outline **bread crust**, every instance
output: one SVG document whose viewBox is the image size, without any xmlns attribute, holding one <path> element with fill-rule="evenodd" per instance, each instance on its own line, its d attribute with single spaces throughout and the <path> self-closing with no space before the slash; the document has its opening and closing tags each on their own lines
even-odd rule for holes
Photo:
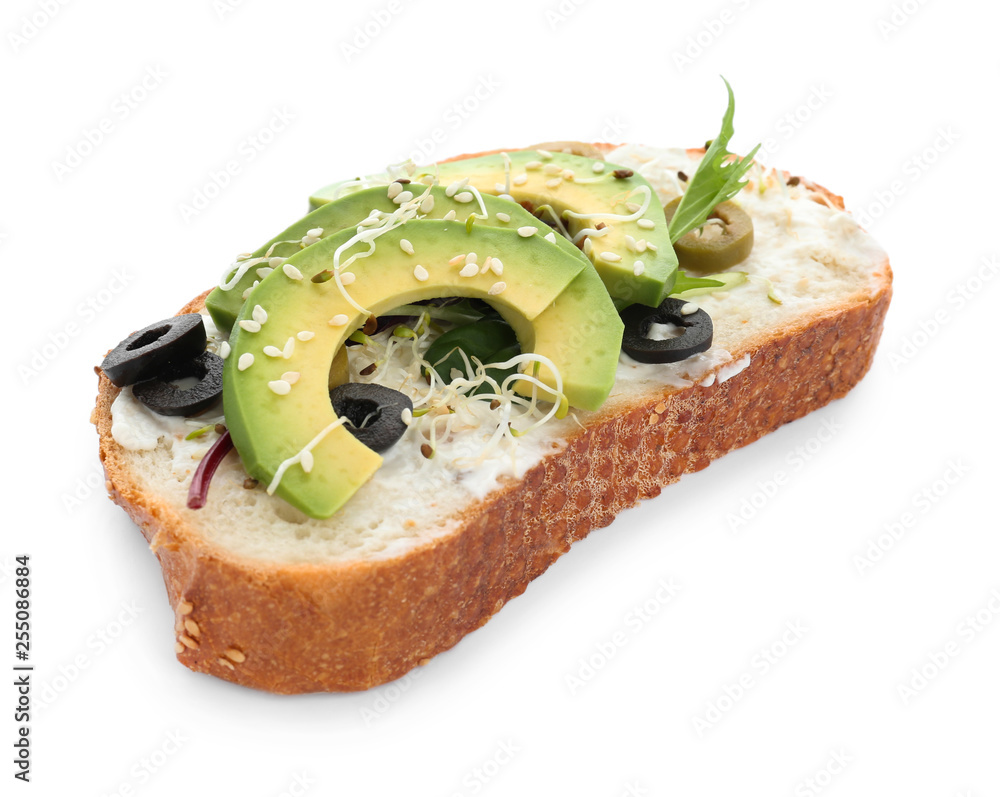
<svg viewBox="0 0 1000 797">
<path fill-rule="evenodd" d="M 870 368 L 891 298 L 891 271 L 887 260 L 878 268 L 879 289 L 854 296 L 840 305 L 753 340 L 733 357 L 751 354 L 750 366 L 724 382 L 646 394 L 623 409 L 599 411 L 557 451 L 524 474 L 466 509 L 453 531 L 392 558 L 320 565 L 271 563 L 238 556 L 204 540 L 162 497 L 144 491 L 129 470 L 124 451 L 111 436 L 111 405 L 119 391 L 101 372 L 94 415 L 108 493 L 139 526 L 161 565 L 169 602 L 174 609 L 177 657 L 186 667 L 250 687 L 280 693 L 363 690 L 391 681 L 449 648 L 488 620 L 590 530 L 608 525 L 619 511 L 659 494 L 665 485 L 847 393 Z M 207 291 L 179 311 L 201 311 Z M 841 198 L 817 186 L 831 202 L 843 207 Z"/>
</svg>

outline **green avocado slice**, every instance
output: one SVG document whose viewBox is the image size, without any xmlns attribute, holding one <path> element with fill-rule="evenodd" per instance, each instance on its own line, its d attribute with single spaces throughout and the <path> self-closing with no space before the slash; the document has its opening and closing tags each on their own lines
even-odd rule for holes
<svg viewBox="0 0 1000 797">
<path fill-rule="evenodd" d="M 465 185 L 473 186 L 481 192 L 506 196 L 535 210 L 547 204 L 564 223 L 570 238 L 589 241 L 584 248 L 610 294 L 621 305 L 637 302 L 656 307 L 671 293 L 676 276 L 677 261 L 669 236 L 663 210 L 656 193 L 645 178 L 631 170 L 605 162 L 566 153 L 537 150 L 519 150 L 419 167 L 407 176 L 415 183 L 435 180 L 451 189 L 459 183 L 456 195 L 460 195 Z M 387 175 L 377 175 L 328 186 L 310 196 L 311 206 L 318 207 L 361 186 L 392 179 Z"/>
<path fill-rule="evenodd" d="M 450 214 L 464 223 L 470 214 L 482 215 L 482 209 L 476 200 L 464 202 L 449 196 L 445 188 L 437 186 L 430 187 L 418 183 L 400 187 L 399 193 L 390 199 L 385 185 L 350 192 L 319 207 L 277 235 L 245 258 L 244 263 L 264 258 L 280 258 L 273 265 L 265 261 L 255 263 L 227 290 L 217 286 L 206 298 L 206 306 L 219 330 L 227 331 L 232 328 L 245 301 L 244 294 L 288 258 L 311 245 L 302 242 L 322 240 L 347 228 L 356 226 L 374 212 L 391 213 L 399 210 L 401 203 L 396 201 L 404 191 L 409 191 L 412 201 L 417 201 L 417 218 L 443 218 Z M 533 226 L 543 235 L 552 235 L 551 239 L 565 251 L 588 262 L 578 248 L 515 203 L 485 193 L 482 197 L 486 218 L 475 218 L 474 224 L 514 228 Z M 319 231 L 318 237 L 306 236 L 309 231 Z M 230 280 L 236 271 L 234 267 L 226 275 Z"/>
<path fill-rule="evenodd" d="M 289 258 L 293 276 L 280 268 L 269 274 L 252 290 L 233 330 L 224 370 L 223 402 L 230 434 L 249 474 L 312 518 L 330 517 L 378 469 L 382 459 L 339 424 L 329 398 L 328 375 L 334 356 L 351 332 L 363 324 L 370 312 L 377 315 L 398 306 L 440 296 L 470 296 L 488 301 L 518 333 L 523 349 L 548 356 L 561 374 L 576 374 L 585 380 L 581 386 L 564 380 L 564 396 L 574 406 L 593 405 L 601 390 L 612 385 L 618 358 L 618 344 L 608 346 L 603 328 L 577 323 L 581 340 L 570 346 L 559 346 L 569 321 L 558 312 L 560 296 L 575 297 L 576 306 L 599 317 L 618 316 L 600 280 L 577 279 L 591 272 L 585 261 L 538 235 L 459 221 L 417 219 L 383 233 L 375 241 L 374 250 L 343 267 L 340 273 L 352 273 L 355 279 L 342 289 L 336 278 L 314 283 L 312 277 L 333 268 L 335 252 L 342 247 L 341 265 L 352 255 L 369 252 L 366 243 L 349 244 L 356 231 L 351 227 L 310 246 Z M 503 261 L 503 276 L 489 270 L 462 277 L 465 255 L 473 251 L 482 265 L 490 255 Z M 584 366 L 573 363 L 587 349 L 586 336 L 590 335 L 601 355 Z"/>
</svg>

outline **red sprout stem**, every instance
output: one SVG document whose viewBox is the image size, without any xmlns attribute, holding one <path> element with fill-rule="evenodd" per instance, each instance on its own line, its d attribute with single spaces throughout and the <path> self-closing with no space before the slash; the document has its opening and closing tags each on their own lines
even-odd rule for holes
<svg viewBox="0 0 1000 797">
<path fill-rule="evenodd" d="M 193 477 L 189 490 L 187 505 L 190 509 L 201 509 L 207 502 L 209 485 L 217 469 L 225 457 L 234 447 L 229 431 L 227 430 L 214 443 L 200 462 Z"/>
</svg>

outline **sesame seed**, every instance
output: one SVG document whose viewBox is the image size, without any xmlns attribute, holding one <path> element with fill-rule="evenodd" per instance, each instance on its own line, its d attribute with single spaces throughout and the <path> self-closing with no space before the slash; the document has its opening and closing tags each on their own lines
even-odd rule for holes
<svg viewBox="0 0 1000 797">
<path fill-rule="evenodd" d="M 447 197 L 454 197 L 454 195 L 468 184 L 468 178 L 462 178 L 464 179 L 457 180 L 453 182 L 446 188 L 445 192 Z"/>
<path fill-rule="evenodd" d="M 178 613 L 185 616 L 191 614 L 194 608 L 192 603 L 184 601 L 178 605 Z"/>
<path fill-rule="evenodd" d="M 512 202 L 516 201 L 513 196 L 509 194 L 504 193 L 502 194 L 497 194 L 498 198 L 503 200 Z"/>
<path fill-rule="evenodd" d="M 301 242 L 303 246 L 307 247 L 317 242 L 320 239 L 307 235 L 302 237 Z"/>
<path fill-rule="evenodd" d="M 526 238 L 534 235 L 537 231 L 535 227 L 529 226 L 523 226 L 519 227 L 517 231 L 520 236 Z"/>
<path fill-rule="evenodd" d="M 256 269 L 256 273 L 262 280 L 275 270 L 270 267 L 261 267 Z"/>
<path fill-rule="evenodd" d="M 448 261 L 448 265 L 453 266 L 461 264 L 464 264 L 466 255 L 463 253 L 452 258 Z"/>
<path fill-rule="evenodd" d="M 564 169 L 560 172 L 560 176 L 564 179 L 568 181 L 572 181 L 574 179 L 575 175 L 574 171 L 569 169 Z"/>
<path fill-rule="evenodd" d="M 641 229 L 645 229 L 650 230 L 655 228 L 655 222 L 649 219 L 638 219 L 637 224 Z"/>
<path fill-rule="evenodd" d="M 552 158 L 552 153 L 547 150 L 543 149 L 536 149 L 536 151 L 543 160 L 548 160 Z"/>
<path fill-rule="evenodd" d="M 694 313 L 698 311 L 699 309 L 698 305 L 692 302 L 687 302 L 682 306 L 680 311 L 682 315 L 689 315 Z"/>
<path fill-rule="evenodd" d="M 274 358 L 283 356 L 281 349 L 274 346 L 266 346 L 263 348 L 263 352 L 266 356 Z"/>
<path fill-rule="evenodd" d="M 462 191 L 464 192 L 459 193 L 454 196 L 454 201 L 461 203 L 468 203 L 474 200 L 474 196 L 472 193 L 467 191 Z"/>
<path fill-rule="evenodd" d="M 631 251 L 637 251 L 637 244 L 635 238 L 630 235 L 625 235 L 625 240 L 627 248 Z"/>
<path fill-rule="evenodd" d="M 556 240 L 555 234 L 554 232 L 550 232 L 544 236 L 545 240 L 550 242 L 555 244 Z"/>
<path fill-rule="evenodd" d="M 432 194 L 428 194 L 421 202 L 419 208 L 422 213 L 430 213 L 434 207 L 435 199 Z"/>
<path fill-rule="evenodd" d="M 346 272 L 341 274 L 341 284 L 346 286 L 354 283 L 356 279 L 356 274 L 350 272 Z"/>
<path fill-rule="evenodd" d="M 179 641 L 175 643 L 175 652 L 179 654 L 183 652 L 185 648 L 183 644 Z"/>
<path fill-rule="evenodd" d="M 409 191 L 402 191 L 392 200 L 394 204 L 400 205 L 413 199 L 413 193 Z"/>
<path fill-rule="evenodd" d="M 178 641 L 182 643 L 185 646 L 191 649 L 197 649 L 198 643 L 193 639 L 186 635 L 178 635 Z"/>
<path fill-rule="evenodd" d="M 296 280 L 300 280 L 304 277 L 299 269 L 290 263 L 285 263 L 282 267 L 283 272 L 289 279 Z"/>
<path fill-rule="evenodd" d="M 414 254 L 414 249 L 410 241 L 406 239 L 401 239 L 399 243 L 401 250 L 410 255 Z"/>
<path fill-rule="evenodd" d="M 646 248 L 649 250 L 654 252 L 658 250 L 658 246 L 652 243 L 646 242 Z"/>
<path fill-rule="evenodd" d="M 403 188 L 402 184 L 398 182 L 393 182 L 389 184 L 387 191 L 387 195 L 389 199 L 394 199 L 402 192 Z"/>
<path fill-rule="evenodd" d="M 550 163 L 543 166 L 543 173 L 550 174 L 554 175 L 562 173 L 562 168 L 556 164 Z"/>
<path fill-rule="evenodd" d="M 254 363 L 254 355 L 250 353 L 243 353 L 238 360 L 238 370 L 244 371 Z"/>
<path fill-rule="evenodd" d="M 476 275 L 480 272 L 478 266 L 474 263 L 469 263 L 464 266 L 459 273 L 461 277 L 471 277 Z"/>
<path fill-rule="evenodd" d="M 478 256 L 476 252 L 471 252 L 465 255 L 465 263 L 478 263 Z"/>
<path fill-rule="evenodd" d="M 196 638 L 200 636 L 200 628 L 194 620 L 190 619 L 186 619 L 184 622 L 184 626 L 191 636 Z"/>
<path fill-rule="evenodd" d="M 318 227 L 316 228 L 310 229 L 307 233 L 308 236 L 316 238 L 320 238 L 323 233 L 323 227 Z"/>
<path fill-rule="evenodd" d="M 588 255 L 591 253 L 593 246 L 592 242 L 589 236 L 584 238 L 583 245 L 583 249 L 584 253 Z"/>
<path fill-rule="evenodd" d="M 330 319 L 328 323 L 332 326 L 344 326 L 348 323 L 349 317 L 345 314 L 336 314 Z"/>
<path fill-rule="evenodd" d="M 300 457 L 300 465 L 305 473 L 310 473 L 314 465 L 314 457 L 311 451 L 307 450 L 302 450 Z"/>
<path fill-rule="evenodd" d="M 449 211 L 443 218 L 445 220 L 454 220 L 458 217 L 454 209 Z"/>
<path fill-rule="evenodd" d="M 500 222 L 505 223 L 509 223 L 511 218 L 507 213 L 499 212 L 494 215 Z"/>
<path fill-rule="evenodd" d="M 277 268 L 281 266 L 286 262 L 286 258 L 279 257 L 275 256 L 268 259 L 268 265 L 273 268 Z"/>
<path fill-rule="evenodd" d="M 219 353 L 220 357 L 224 360 L 228 357 L 231 351 L 231 347 L 229 343 L 224 340 L 220 345 Z"/>
<path fill-rule="evenodd" d="M 626 208 L 630 213 L 634 213 L 638 211 L 642 207 L 638 204 L 633 202 L 626 202 L 625 204 Z"/>
<path fill-rule="evenodd" d="M 235 649 L 227 649 L 224 654 L 227 658 L 237 663 L 241 663 L 245 661 L 246 657 L 242 651 Z"/>
<path fill-rule="evenodd" d="M 498 281 L 491 286 L 488 292 L 489 295 L 497 295 L 503 292 L 506 287 L 506 283 L 502 281 Z"/>
<path fill-rule="evenodd" d="M 419 281 L 425 281 L 428 279 L 429 275 L 428 271 L 421 265 L 418 264 L 414 269 L 413 273 L 415 278 Z"/>
<path fill-rule="evenodd" d="M 500 194 L 506 190 L 506 183 L 494 183 L 494 190 Z"/>
<path fill-rule="evenodd" d="M 369 216 L 362 220 L 358 225 L 360 227 L 367 227 L 375 225 L 379 223 L 380 219 L 374 216 Z"/>
<path fill-rule="evenodd" d="M 268 317 L 266 312 L 259 303 L 253 308 L 252 315 L 252 319 L 262 325 L 266 322 Z"/>
<path fill-rule="evenodd" d="M 546 187 L 553 189 L 558 188 L 561 183 L 562 179 L 558 177 L 555 177 L 546 181 Z"/>
<path fill-rule="evenodd" d="M 648 245 L 646 239 L 640 239 L 636 244 L 636 249 L 639 253 L 646 251 Z"/>
<path fill-rule="evenodd" d="M 599 161 L 592 164 L 592 171 L 597 174 L 599 174 L 603 172 L 605 168 L 605 164 Z"/>
<path fill-rule="evenodd" d="M 291 386 L 287 381 L 281 380 L 274 380 L 267 383 L 270 390 L 278 395 L 286 395 L 291 391 Z"/>
<path fill-rule="evenodd" d="M 498 276 L 503 275 L 503 263 L 499 258 L 493 257 L 491 260 L 490 267 L 493 272 Z"/>
<path fill-rule="evenodd" d="M 537 170 L 543 167 L 542 162 L 538 161 L 531 161 L 525 164 L 525 170 Z"/>
<path fill-rule="evenodd" d="M 261 324 L 253 320 L 241 320 L 238 325 L 244 330 L 251 333 L 259 332 L 261 328 Z"/>
<path fill-rule="evenodd" d="M 218 663 L 232 670 L 236 670 L 234 666 L 229 660 L 220 657 L 217 660 Z"/>
<path fill-rule="evenodd" d="M 621 256 L 615 253 L 606 251 L 599 254 L 600 259 L 606 262 L 617 262 L 622 260 Z"/>
<path fill-rule="evenodd" d="M 315 333 L 311 331 L 304 330 L 297 333 L 297 339 L 304 342 L 315 338 Z"/>
<path fill-rule="evenodd" d="M 292 355 L 294 351 L 295 343 L 295 337 L 289 337 L 282 351 L 282 355 L 284 359 L 289 359 Z"/>
<path fill-rule="evenodd" d="M 636 276 L 640 276 L 644 272 L 645 268 L 644 263 L 640 260 L 636 260 L 633 265 L 633 274 Z"/>
<path fill-rule="evenodd" d="M 528 180 L 527 174 L 519 174 L 512 179 L 512 183 L 517 186 L 524 185 Z"/>
<path fill-rule="evenodd" d="M 401 419 L 404 424 L 409 425 L 412 421 L 412 411 L 407 407 L 402 410 L 401 415 Z"/>
</svg>

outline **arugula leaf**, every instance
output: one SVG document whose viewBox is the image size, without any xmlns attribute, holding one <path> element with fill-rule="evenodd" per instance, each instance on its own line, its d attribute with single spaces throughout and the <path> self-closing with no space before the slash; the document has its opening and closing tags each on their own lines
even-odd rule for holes
<svg viewBox="0 0 1000 797">
<path fill-rule="evenodd" d="M 746 183 L 742 179 L 752 165 L 754 156 L 760 147 L 760 143 L 744 158 L 737 157 L 735 161 L 727 160 L 733 155 L 726 148 L 734 132 L 733 121 L 735 102 L 730 84 L 723 78 L 728 94 L 728 106 L 723 118 L 720 132 L 708 147 L 669 225 L 669 233 L 672 244 L 685 234 L 703 225 L 716 205 L 735 196 Z"/>
</svg>

